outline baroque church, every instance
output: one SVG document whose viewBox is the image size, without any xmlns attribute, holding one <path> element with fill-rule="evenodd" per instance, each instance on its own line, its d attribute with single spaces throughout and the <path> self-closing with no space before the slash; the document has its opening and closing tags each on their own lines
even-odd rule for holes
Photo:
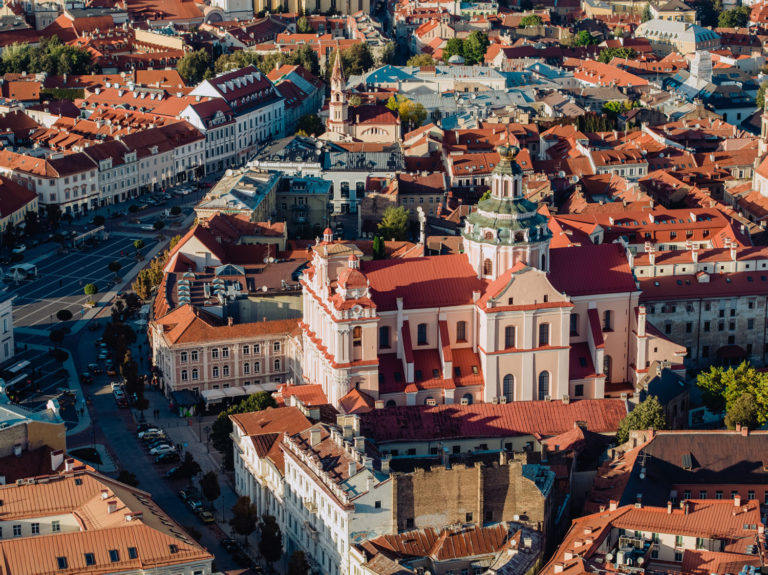
<svg viewBox="0 0 768 575">
<path fill-rule="evenodd" d="M 466 220 L 463 232 L 463 253 L 405 259 L 361 261 L 362 252 L 352 243 L 334 242 L 329 229 L 313 248 L 312 262 L 303 275 L 303 376 L 306 384 L 321 384 L 330 403 L 342 407 L 363 402 L 380 406 L 519 401 L 557 399 L 601 398 L 632 391 L 654 361 L 664 361 L 681 371 L 685 348 L 671 341 L 649 323 L 623 245 L 617 243 L 550 248 L 554 225 L 547 210 L 524 198 L 522 170 L 515 161 L 516 147 L 501 147 L 500 160 L 492 173 L 490 198 L 481 201 Z"/>
</svg>

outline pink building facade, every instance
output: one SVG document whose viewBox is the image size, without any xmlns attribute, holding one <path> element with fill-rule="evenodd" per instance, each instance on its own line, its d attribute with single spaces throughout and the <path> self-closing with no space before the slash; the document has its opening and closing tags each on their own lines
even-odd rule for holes
<svg viewBox="0 0 768 575">
<path fill-rule="evenodd" d="M 306 383 L 321 384 L 330 403 L 344 406 L 347 394 L 361 392 L 380 405 L 413 405 L 446 403 L 503 402 L 571 398 L 602 398 L 611 393 L 630 390 L 654 360 L 668 361 L 674 366 L 681 364 L 686 349 L 668 340 L 647 324 L 639 292 L 622 246 L 615 244 L 550 249 L 549 216 L 523 196 L 522 172 L 514 159 L 516 150 L 503 147 L 491 179 L 491 195 L 467 218 L 463 234 L 464 254 L 396 260 L 359 261 L 362 254 L 352 245 L 335 243 L 329 230 L 313 249 L 313 260 L 303 276 L 303 375 Z"/>
</svg>

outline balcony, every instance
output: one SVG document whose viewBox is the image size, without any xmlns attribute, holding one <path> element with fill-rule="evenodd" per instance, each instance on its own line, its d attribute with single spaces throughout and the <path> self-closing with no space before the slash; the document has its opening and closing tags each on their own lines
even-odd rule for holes
<svg viewBox="0 0 768 575">
<path fill-rule="evenodd" d="M 304 498 L 303 501 L 304 507 L 311 513 L 317 513 L 317 503 L 308 498 Z"/>
</svg>

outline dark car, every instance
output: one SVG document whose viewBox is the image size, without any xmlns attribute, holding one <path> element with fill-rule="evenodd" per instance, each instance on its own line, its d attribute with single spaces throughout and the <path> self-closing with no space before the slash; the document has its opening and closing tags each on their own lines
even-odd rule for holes
<svg viewBox="0 0 768 575">
<path fill-rule="evenodd" d="M 81 383 L 86 384 L 90 384 L 94 382 L 93 375 L 89 372 L 84 372 L 80 374 Z"/>
<path fill-rule="evenodd" d="M 223 548 L 228 552 L 230 552 L 238 547 L 237 543 L 234 539 L 230 538 L 226 538 L 220 541 Z"/>
<path fill-rule="evenodd" d="M 165 453 L 158 455 L 155 459 L 155 464 L 163 464 L 174 463 L 179 462 L 180 458 L 179 454 L 175 452 Z"/>
<path fill-rule="evenodd" d="M 104 373 L 103 369 L 98 365 L 100 364 L 92 363 L 87 365 L 89 366 L 88 367 L 89 371 L 95 375 L 99 375 Z"/>
</svg>

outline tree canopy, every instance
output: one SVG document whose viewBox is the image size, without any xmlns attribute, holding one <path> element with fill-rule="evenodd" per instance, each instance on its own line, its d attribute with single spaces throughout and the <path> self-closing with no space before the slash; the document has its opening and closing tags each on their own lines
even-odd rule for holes
<svg viewBox="0 0 768 575">
<path fill-rule="evenodd" d="M 386 209 L 378 226 L 379 233 L 385 240 L 389 240 L 393 239 L 399 241 L 407 239 L 408 233 L 409 212 L 404 206 L 391 206 Z"/>
<path fill-rule="evenodd" d="M 620 422 L 616 437 L 619 444 L 625 443 L 629 438 L 629 432 L 633 430 L 642 430 L 651 428 L 656 430 L 665 429 L 667 424 L 664 408 L 655 396 L 651 396 L 638 405 L 629 413 Z"/>
<path fill-rule="evenodd" d="M 296 550 L 291 556 L 288 563 L 288 569 L 287 571 L 288 575 L 308 575 L 310 571 L 310 567 L 305 554 L 302 550 Z"/>
<path fill-rule="evenodd" d="M 437 62 L 433 59 L 431 55 L 423 53 L 422 54 L 418 54 L 411 57 L 407 60 L 407 65 L 410 66 L 420 67 L 427 66 L 434 66 Z"/>
<path fill-rule="evenodd" d="M 220 495 L 221 492 L 218 480 L 218 474 L 214 471 L 209 471 L 204 474 L 200 480 L 200 485 L 203 495 L 207 501 L 212 502 L 216 500 Z"/>
<path fill-rule="evenodd" d="M 576 46 L 588 46 L 597 44 L 598 42 L 592 35 L 591 33 L 585 30 L 581 30 L 576 36 L 575 41 Z"/>
<path fill-rule="evenodd" d="M 768 84 L 765 83 L 761 83 L 758 90 L 756 97 L 756 105 L 761 109 L 765 109 L 765 102 L 766 88 Z"/>
<path fill-rule="evenodd" d="M 422 104 L 411 100 L 403 96 L 395 95 L 390 97 L 386 105 L 389 109 L 398 113 L 405 132 L 419 127 L 423 123 L 427 116 L 426 110 Z M 408 130 L 404 129 L 407 125 Z"/>
<path fill-rule="evenodd" d="M 757 421 L 762 426 L 768 419 L 768 373 L 760 372 L 744 360 L 739 366 L 727 368 L 712 366 L 709 371 L 702 372 L 698 375 L 697 384 L 702 391 L 702 398 L 707 408 L 714 413 L 718 413 L 724 410 L 733 414 L 731 420 L 735 418 L 736 414 L 743 411 L 743 404 L 737 401 L 744 395 L 751 395 L 757 411 L 756 415 Z"/>
<path fill-rule="evenodd" d="M 745 393 L 737 398 L 731 405 L 726 414 L 725 421 L 726 426 L 730 429 L 735 429 L 737 425 L 745 426 L 751 429 L 756 429 L 759 425 L 759 410 L 754 396 L 749 393 Z"/>
<path fill-rule="evenodd" d="M 188 85 L 195 85 L 199 83 L 204 79 L 212 76 L 211 67 L 211 55 L 206 49 L 200 49 L 195 51 L 186 53 L 177 63 L 177 70 Z"/>
<path fill-rule="evenodd" d="M 341 51 L 342 64 L 346 77 L 362 74 L 374 66 L 374 57 L 367 43 L 359 43 Z M 333 51 L 326 60 L 326 77 L 329 79 L 336 59 L 337 51 Z"/>
<path fill-rule="evenodd" d="M 524 28 L 530 27 L 534 27 L 539 26 L 543 24 L 543 20 L 540 15 L 534 14 L 530 14 L 523 17 L 520 22 L 520 26 Z"/>
<path fill-rule="evenodd" d="M 258 519 L 258 511 L 255 504 L 252 504 L 250 498 L 246 497 L 239 497 L 232 509 L 232 517 L 229 522 L 237 534 L 248 537 L 255 529 Z"/>
<path fill-rule="evenodd" d="M 88 74 L 98 71 L 92 60 L 90 52 L 77 47 L 66 45 L 56 36 L 42 39 L 38 45 L 33 47 L 26 43 L 16 43 L 6 47 L 3 51 L 0 60 L 0 73 L 19 73 L 23 72 L 32 73 L 45 72 L 51 75 L 74 74 Z"/>
<path fill-rule="evenodd" d="M 605 63 L 610 63 L 613 58 L 633 59 L 637 57 L 637 53 L 633 48 L 620 47 L 614 48 L 606 48 L 602 50 L 598 56 L 598 61 Z"/>
<path fill-rule="evenodd" d="M 261 534 L 261 538 L 259 544 L 259 549 L 263 557 L 270 565 L 279 560 L 282 554 L 282 533 L 275 517 L 270 515 L 263 515 L 262 520 L 259 526 Z"/>
<path fill-rule="evenodd" d="M 718 17 L 718 27 L 723 28 L 734 28 L 746 26 L 749 20 L 750 10 L 747 6 L 739 6 L 730 10 L 726 10 L 720 13 Z"/>
<path fill-rule="evenodd" d="M 483 62 L 485 54 L 490 43 L 486 34 L 480 31 L 474 31 L 468 35 L 466 39 L 452 38 L 448 40 L 443 51 L 443 61 L 448 62 L 452 56 L 457 55 L 462 56 L 466 65 L 475 65 Z"/>
<path fill-rule="evenodd" d="M 297 133 L 301 135 L 314 136 L 321 136 L 325 131 L 325 126 L 323 122 L 317 114 L 307 114 L 300 118 L 297 125 Z"/>
<path fill-rule="evenodd" d="M 310 34 L 315 32 L 310 25 L 306 16 L 301 16 L 296 23 L 297 28 L 297 32 L 301 34 Z"/>
</svg>

